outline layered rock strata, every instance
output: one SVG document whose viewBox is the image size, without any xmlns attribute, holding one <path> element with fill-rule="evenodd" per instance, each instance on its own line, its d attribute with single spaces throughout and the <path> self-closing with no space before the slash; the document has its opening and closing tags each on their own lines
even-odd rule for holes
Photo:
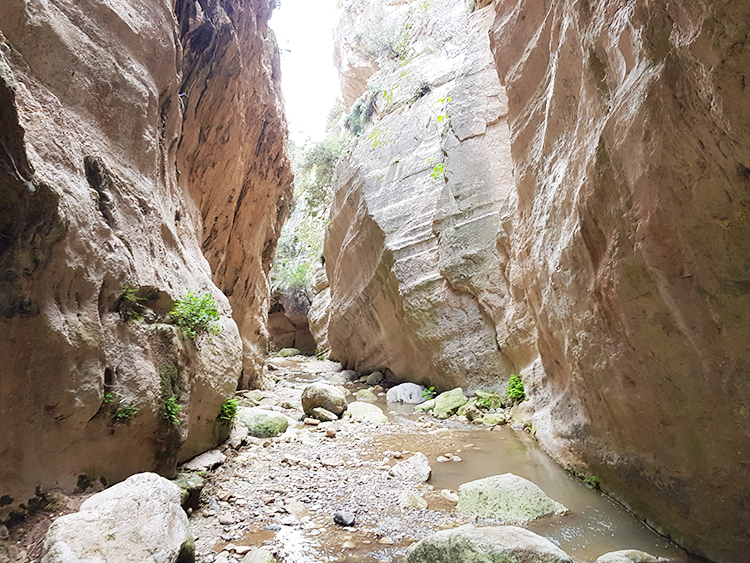
<svg viewBox="0 0 750 563">
<path fill-rule="evenodd" d="M 518 201 L 512 240 L 539 336 L 541 363 L 536 372 L 537 434 L 547 449 L 568 465 L 584 468 L 648 522 L 689 549 L 717 561 L 740 561 L 750 546 L 750 478 L 747 461 L 750 456 L 750 232 L 750 92 L 745 83 L 750 61 L 750 7 L 744 2 L 701 1 L 688 4 L 660 1 L 583 2 L 570 0 L 538 2 L 509 0 L 497 3 L 492 45 L 499 74 L 508 88 L 512 151 L 517 173 Z"/>
<path fill-rule="evenodd" d="M 387 367 L 391 379 L 424 382 L 442 388 L 471 385 L 502 386 L 502 378 L 530 362 L 536 356 L 524 301 L 513 297 L 521 291 L 516 270 L 508 260 L 509 220 L 515 206 L 505 92 L 498 80 L 489 49 L 487 31 L 494 15 L 488 7 L 469 14 L 463 2 L 452 0 L 395 4 L 357 0 L 344 3 L 342 29 L 359 28 L 360 35 L 339 34 L 340 60 L 368 59 L 376 62 L 379 70 L 370 76 L 366 93 L 359 81 L 349 83 L 347 70 L 342 68 L 342 80 L 363 95 L 354 106 L 363 108 L 364 129 L 348 156 L 338 167 L 331 221 L 325 245 L 326 267 L 330 288 L 317 296 L 312 308 L 317 311 L 319 299 L 330 299 L 327 333 L 332 355 L 348 367 L 365 373 Z"/>
<path fill-rule="evenodd" d="M 262 306 L 253 314 L 252 296 L 236 310 L 237 324 L 223 290 L 235 289 L 233 298 L 264 291 L 265 275 L 284 202 L 277 199 L 284 190 L 283 120 L 269 118 L 265 127 L 255 121 L 269 112 L 276 86 L 259 84 L 273 74 L 273 46 L 265 35 L 266 5 L 256 3 L 214 3 L 210 13 L 227 33 L 182 33 L 186 52 L 184 77 L 181 32 L 170 2 L 133 0 L 118 4 L 90 0 L 44 2 L 13 0 L 0 4 L 0 347 L 0 517 L 42 503 L 44 491 L 57 486 L 67 490 L 118 481 L 140 470 L 155 470 L 169 475 L 177 462 L 216 444 L 226 429 L 216 418 L 222 403 L 235 390 L 252 343 L 262 342 Z M 218 302 L 220 334 L 194 342 L 168 322 L 168 311 L 188 290 L 208 292 Z M 252 96 L 219 99 L 217 93 L 232 78 L 234 91 L 254 88 L 263 108 L 250 108 Z M 232 269 L 216 267 L 216 287 L 203 248 L 215 264 L 217 252 L 231 260 Z M 253 124 L 224 126 L 226 138 L 215 135 L 222 119 L 234 119 L 240 111 Z M 211 116 L 202 113 L 201 98 L 211 101 Z M 209 168 L 222 171 L 220 185 L 216 177 L 200 171 Z M 261 202 L 257 217 L 248 212 L 256 200 Z M 201 152 L 192 150 L 196 138 L 202 142 Z M 239 73 L 243 66 L 261 68 Z M 185 1 L 180 10 L 191 13 Z"/>
</svg>

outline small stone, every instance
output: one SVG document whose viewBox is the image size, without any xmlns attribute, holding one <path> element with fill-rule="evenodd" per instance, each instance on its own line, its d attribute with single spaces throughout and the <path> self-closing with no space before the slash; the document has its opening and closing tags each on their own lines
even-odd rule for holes
<svg viewBox="0 0 750 563">
<path fill-rule="evenodd" d="M 410 490 L 404 490 L 401 494 L 399 500 L 399 504 L 402 509 L 425 509 L 428 505 L 427 501 L 420 495 Z"/>
<path fill-rule="evenodd" d="M 369 385 L 376 385 L 382 381 L 384 377 L 381 371 L 375 371 L 370 374 L 366 379 L 366 383 Z"/>
<path fill-rule="evenodd" d="M 348 381 L 351 381 L 357 379 L 357 373 L 353 370 L 345 370 L 341 372 L 340 373 L 341 376 Z"/>
<path fill-rule="evenodd" d="M 304 419 L 304 424 L 306 425 L 315 426 L 319 425 L 321 421 L 314 418 L 309 418 L 309 417 Z"/>
<path fill-rule="evenodd" d="M 438 456 L 435 460 L 439 463 L 443 463 L 449 461 L 451 461 L 446 457 L 442 456 Z"/>
<path fill-rule="evenodd" d="M 343 549 L 352 549 L 356 548 L 356 545 L 354 541 L 348 540 L 343 543 L 342 546 Z"/>
<path fill-rule="evenodd" d="M 228 514 L 223 514 L 218 517 L 218 520 L 219 524 L 224 525 L 231 525 L 235 523 L 235 518 Z"/>
<path fill-rule="evenodd" d="M 339 525 L 344 526 L 353 526 L 355 522 L 355 514 L 351 512 L 345 511 L 339 511 L 334 514 L 334 522 Z"/>
<path fill-rule="evenodd" d="M 275 559 L 273 555 L 269 550 L 263 549 L 254 549 L 247 553 L 243 559 L 241 563 L 275 563 Z"/>
<path fill-rule="evenodd" d="M 312 409 L 310 414 L 317 419 L 322 422 L 329 422 L 333 421 L 338 420 L 338 416 L 335 414 L 322 407 L 316 407 Z"/>
<path fill-rule="evenodd" d="M 428 480 L 431 474 L 431 468 L 427 458 L 422 452 L 417 452 L 409 459 L 399 462 L 390 469 L 390 475 L 406 481 L 412 481 L 423 482 Z"/>
<path fill-rule="evenodd" d="M 355 395 L 356 399 L 362 401 L 373 401 L 371 402 L 377 401 L 377 396 L 371 390 L 367 389 L 362 389 L 357 391 Z"/>
<path fill-rule="evenodd" d="M 336 430 L 332 428 L 327 428 L 325 434 L 326 432 L 326 436 L 330 438 L 335 438 L 337 434 Z"/>
<path fill-rule="evenodd" d="M 450 502 L 454 503 L 458 503 L 459 499 L 459 497 L 457 493 L 448 489 L 444 489 L 440 491 L 440 493 L 444 498 Z"/>
<path fill-rule="evenodd" d="M 225 455 L 217 449 L 215 449 L 204 453 L 194 458 L 182 466 L 182 470 L 197 471 L 208 471 L 224 463 L 226 459 Z"/>
<path fill-rule="evenodd" d="M 9 533 L 8 528 L 4 525 L 0 524 L 0 540 L 7 540 L 9 537 Z"/>
</svg>

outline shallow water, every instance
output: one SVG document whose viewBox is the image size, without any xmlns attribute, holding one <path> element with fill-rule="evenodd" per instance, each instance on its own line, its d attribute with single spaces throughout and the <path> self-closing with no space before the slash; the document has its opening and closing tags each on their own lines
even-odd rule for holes
<svg viewBox="0 0 750 563">
<path fill-rule="evenodd" d="M 485 477 L 510 472 L 530 480 L 542 488 L 548 496 L 563 504 L 570 510 L 570 514 L 541 519 L 525 527 L 547 538 L 574 557 L 586 561 L 593 561 L 603 553 L 624 549 L 637 549 L 677 561 L 699 561 L 690 558 L 678 547 L 649 528 L 618 503 L 596 490 L 592 489 L 557 465 L 528 433 L 514 430 L 506 426 L 492 429 L 482 428 L 467 430 L 440 429 L 429 434 L 433 439 L 415 435 L 394 435 L 383 440 L 382 445 L 392 449 L 401 448 L 425 453 L 430 460 L 433 470 L 430 482 L 436 489 L 457 489 L 460 484 Z M 446 453 L 457 454 L 463 461 L 436 463 L 434 457 Z"/>
</svg>

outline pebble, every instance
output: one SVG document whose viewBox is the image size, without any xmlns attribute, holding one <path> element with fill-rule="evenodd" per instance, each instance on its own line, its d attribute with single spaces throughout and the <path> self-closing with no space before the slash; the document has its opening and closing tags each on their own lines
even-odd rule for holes
<svg viewBox="0 0 750 563">
<path fill-rule="evenodd" d="M 226 514 L 223 514 L 218 517 L 218 520 L 219 524 L 224 525 L 231 525 L 235 523 L 235 519 L 230 515 Z"/>
<path fill-rule="evenodd" d="M 351 512 L 345 511 L 339 511 L 334 514 L 334 522 L 339 525 L 344 526 L 353 526 L 355 522 L 355 514 Z"/>
<path fill-rule="evenodd" d="M 304 420 L 304 424 L 307 425 L 314 426 L 318 426 L 321 422 L 322 421 L 312 418 L 305 418 Z"/>
<path fill-rule="evenodd" d="M 336 430 L 331 428 L 327 428 L 326 431 L 326 436 L 330 438 L 335 438 L 337 434 Z"/>
<path fill-rule="evenodd" d="M 353 549 L 357 546 L 356 545 L 353 541 L 346 541 L 342 544 L 342 548 L 345 549 Z"/>
</svg>

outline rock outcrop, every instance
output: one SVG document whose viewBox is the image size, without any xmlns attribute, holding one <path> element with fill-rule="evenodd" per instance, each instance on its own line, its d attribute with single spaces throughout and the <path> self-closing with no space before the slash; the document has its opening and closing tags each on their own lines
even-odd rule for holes
<svg viewBox="0 0 750 563">
<path fill-rule="evenodd" d="M 313 309 L 324 327 L 325 315 L 318 313 L 320 301 L 330 299 L 327 334 L 332 356 L 360 374 L 387 368 L 389 379 L 427 383 L 446 390 L 458 386 L 501 387 L 504 377 L 530 362 L 536 354 L 524 301 L 513 297 L 523 292 L 515 269 L 508 261 L 509 236 L 505 225 L 516 207 L 504 90 L 499 83 L 489 49 L 487 32 L 494 13 L 488 7 L 469 14 L 463 1 L 445 0 L 420 4 L 352 0 L 344 3 L 341 29 L 361 29 L 359 36 L 339 35 L 338 52 L 353 52 L 346 60 L 375 60 L 378 69 L 369 78 L 366 92 L 361 81 L 350 79 L 349 66 L 341 69 L 345 92 L 357 88 L 358 99 L 349 118 L 352 130 L 364 124 L 364 131 L 337 170 L 336 191 L 325 249 L 326 267 L 330 288 L 314 298 Z"/>
<path fill-rule="evenodd" d="M 278 107 L 273 48 L 264 25 L 270 11 L 264 2 L 217 2 L 206 12 L 195 2 L 177 2 L 179 25 L 171 2 L 133 0 L 124 3 L 9 0 L 0 4 L 0 353 L 0 505 L 0 518 L 44 502 L 44 491 L 52 487 L 85 489 L 95 483 L 112 483 L 144 469 L 172 474 L 176 463 L 216 444 L 229 429 L 216 419 L 223 401 L 233 394 L 245 366 L 245 381 L 252 377 L 250 351 L 263 340 L 265 303 L 255 304 L 266 290 L 266 275 L 279 222 L 285 212 L 289 174 L 283 150 L 284 120 L 270 116 Z M 208 292 L 218 303 L 220 334 L 193 342 L 168 321 L 168 311 L 188 290 Z M 250 90 L 234 100 L 223 95 Z M 235 304 L 235 321 L 224 289 Z"/>
<path fill-rule="evenodd" d="M 267 327 L 269 336 L 268 347 L 270 351 L 277 352 L 286 348 L 293 348 L 304 354 L 311 355 L 316 353 L 316 342 L 310 330 L 310 323 L 308 316 L 310 305 L 310 300 L 305 289 L 294 288 L 285 292 L 275 294 L 271 296 L 271 306 L 269 310 Z"/>
<path fill-rule="evenodd" d="M 518 211 L 513 221 L 512 243 L 536 325 L 541 362 L 526 380 L 541 411 L 534 417 L 538 438 L 559 460 L 597 476 L 601 484 L 654 526 L 685 547 L 720 562 L 746 559 L 750 535 L 750 483 L 747 460 L 750 455 L 750 231 L 750 91 L 745 83 L 750 64 L 748 3 L 706 0 L 689 3 L 630 0 L 604 2 L 510 0 L 497 2 L 492 46 L 499 74 L 508 89 L 512 150 L 517 175 Z"/>
</svg>

